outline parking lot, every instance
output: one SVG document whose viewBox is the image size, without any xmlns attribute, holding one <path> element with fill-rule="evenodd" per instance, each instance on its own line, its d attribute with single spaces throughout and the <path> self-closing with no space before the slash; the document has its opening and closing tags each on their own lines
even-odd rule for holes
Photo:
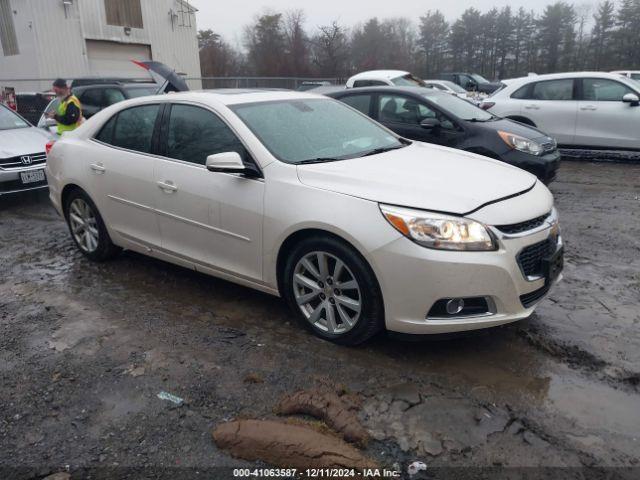
<svg viewBox="0 0 640 480">
<path fill-rule="evenodd" d="M 44 194 L 3 197 L 0 204 L 0 405 L 0 464 L 14 469 L 15 478 L 39 478 L 58 471 L 92 469 L 94 479 L 117 471 L 132 478 L 139 469 L 165 469 L 153 478 L 181 478 L 221 466 L 249 465 L 217 449 L 210 430 L 224 420 L 235 418 L 271 418 L 278 399 L 297 390 L 322 385 L 357 394 L 362 402 L 359 416 L 374 438 L 363 453 L 389 468 L 419 460 L 436 467 L 546 467 L 539 475 L 558 478 L 552 467 L 634 467 L 640 460 L 640 164 L 564 162 L 553 186 L 566 247 L 565 279 L 526 321 L 461 337 L 409 342 L 383 335 L 361 348 L 345 348 L 321 341 L 300 329 L 282 300 L 129 252 L 109 263 L 94 265 L 81 256 Z M 181 407 L 157 397 L 163 391 L 184 399 Z M 619 469 L 616 475 L 633 477 L 638 471 Z M 581 475 L 578 470 L 568 469 L 564 478 Z M 172 477 L 172 467 L 181 469 L 181 477 Z"/>
</svg>

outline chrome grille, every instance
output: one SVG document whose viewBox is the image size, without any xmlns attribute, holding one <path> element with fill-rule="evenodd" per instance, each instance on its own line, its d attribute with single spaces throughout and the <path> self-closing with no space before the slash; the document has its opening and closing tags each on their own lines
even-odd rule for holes
<svg viewBox="0 0 640 480">
<path fill-rule="evenodd" d="M 511 234 L 509 235 L 517 234 L 538 228 L 538 227 L 542 226 L 547 219 L 552 213 L 547 213 L 547 214 L 537 217 L 533 219 L 518 223 L 506 225 L 496 226 L 497 229 L 506 234 Z"/>
<path fill-rule="evenodd" d="M 46 155 L 43 151 L 42 153 L 29 154 L 13 157 L 8 158 L 0 159 L 0 168 L 7 170 L 30 167 L 30 166 L 35 165 L 41 164 L 46 162 Z M 23 158 L 28 158 L 28 162 L 24 163 Z"/>
</svg>

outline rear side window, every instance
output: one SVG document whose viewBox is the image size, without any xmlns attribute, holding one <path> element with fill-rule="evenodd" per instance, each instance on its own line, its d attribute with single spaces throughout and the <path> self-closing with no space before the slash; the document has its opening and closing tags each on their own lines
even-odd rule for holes
<svg viewBox="0 0 640 480">
<path fill-rule="evenodd" d="M 102 99 L 103 89 L 87 89 L 82 95 L 80 99 L 82 104 L 90 106 L 100 107 L 102 104 Z"/>
<path fill-rule="evenodd" d="M 340 98 L 340 101 L 352 107 L 366 115 L 369 115 L 370 111 L 372 96 L 367 94 L 362 94 L 358 95 L 353 95 Z"/>
<path fill-rule="evenodd" d="M 387 83 L 382 81 L 376 80 L 358 80 L 354 82 L 353 87 L 356 88 L 360 87 L 377 86 L 386 86 L 389 84 Z"/>
<path fill-rule="evenodd" d="M 171 109 L 167 142 L 167 157 L 202 165 L 205 165 L 208 156 L 214 154 L 233 151 L 239 153 L 245 161 L 247 154 L 243 145 L 227 125 L 216 115 L 212 112 L 199 107 L 174 104 Z"/>
<path fill-rule="evenodd" d="M 159 109 L 159 105 L 145 105 L 127 109 L 120 112 L 110 120 L 104 126 L 96 137 L 96 139 L 114 146 L 131 150 L 143 153 L 151 153 L 152 140 L 156 119 Z"/>
<path fill-rule="evenodd" d="M 104 90 L 104 95 L 103 102 L 105 107 L 106 107 L 125 100 L 124 94 L 118 89 L 113 88 L 109 88 Z"/>
<path fill-rule="evenodd" d="M 588 78 L 582 80 L 583 90 L 583 99 L 587 101 L 621 101 L 624 95 L 628 93 L 635 93 L 627 86 L 619 82 L 608 79 Z"/>
</svg>

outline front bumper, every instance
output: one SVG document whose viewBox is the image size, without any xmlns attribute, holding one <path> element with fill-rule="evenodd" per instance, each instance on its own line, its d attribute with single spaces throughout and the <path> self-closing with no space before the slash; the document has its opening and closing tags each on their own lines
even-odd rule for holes
<svg viewBox="0 0 640 480">
<path fill-rule="evenodd" d="M 535 175 L 544 183 L 547 185 L 555 179 L 560 165 L 561 156 L 559 150 L 555 150 L 540 156 L 533 155 L 516 150 L 510 150 L 506 153 L 502 155 L 501 160 L 514 166 L 518 167 Z"/>
<path fill-rule="evenodd" d="M 521 250 L 526 247 L 548 239 L 551 234 L 551 227 L 547 225 L 528 235 L 509 237 L 492 228 L 498 240 L 499 250 L 490 252 L 459 252 L 435 250 L 422 247 L 403 237 L 372 253 L 379 271 L 384 272 L 380 281 L 385 301 L 386 326 L 389 331 L 411 334 L 438 334 L 480 329 L 504 324 L 527 318 L 532 314 L 537 304 L 546 294 L 551 286 L 562 279 L 562 274 L 549 284 L 545 278 L 525 278 L 516 259 Z M 473 316 L 445 318 L 428 318 L 428 313 L 438 300 L 450 298 L 466 298 L 485 297 L 490 305 L 490 313 Z M 524 306 L 520 296 L 540 292 L 535 302 L 528 307 Z M 562 238 L 557 236 L 557 248 L 562 248 Z"/>
<path fill-rule="evenodd" d="M 28 184 L 23 184 L 20 176 L 20 172 L 32 171 L 45 169 L 45 164 L 38 164 L 27 167 L 21 168 L 4 169 L 0 168 L 0 196 L 9 194 L 25 192 L 29 191 L 46 189 L 48 187 L 46 177 L 44 181 Z"/>
</svg>

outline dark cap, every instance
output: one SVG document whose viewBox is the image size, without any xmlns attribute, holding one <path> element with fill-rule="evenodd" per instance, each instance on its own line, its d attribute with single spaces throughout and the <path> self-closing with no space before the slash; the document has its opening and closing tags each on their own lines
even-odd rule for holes
<svg viewBox="0 0 640 480">
<path fill-rule="evenodd" d="M 61 78 L 57 78 L 53 83 L 53 86 L 59 88 L 67 88 L 68 86 L 66 80 Z"/>
</svg>

